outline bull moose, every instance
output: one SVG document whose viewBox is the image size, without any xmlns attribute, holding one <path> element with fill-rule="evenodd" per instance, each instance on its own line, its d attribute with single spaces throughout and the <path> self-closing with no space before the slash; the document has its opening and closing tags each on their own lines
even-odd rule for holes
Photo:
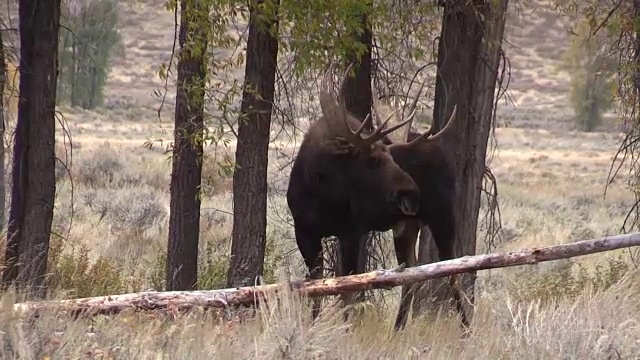
<svg viewBox="0 0 640 360">
<path fill-rule="evenodd" d="M 335 64 L 331 64 L 322 79 L 319 94 L 322 116 L 311 125 L 304 138 L 292 167 L 287 193 L 287 203 L 292 215 L 297 246 L 309 271 L 308 277 L 317 279 L 323 276 L 322 237 L 337 236 L 339 255 L 338 276 L 364 272 L 366 257 L 365 243 L 370 231 L 386 231 L 393 228 L 397 262 L 412 266 L 416 264 L 414 231 L 421 223 L 430 224 L 442 258 L 451 258 L 454 233 L 451 194 L 454 182 L 448 162 L 434 142 L 446 128 L 438 134 L 425 133 L 414 137 L 410 142 L 386 145 L 382 140 L 395 131 L 410 123 L 415 113 L 387 129 L 386 125 L 396 114 L 397 110 L 393 112 L 370 134 L 365 134 L 364 130 L 373 120 L 369 115 L 362 123 L 349 113 L 342 97 L 336 96 L 331 82 Z M 396 328 L 405 327 L 409 300 L 404 296 L 396 320 Z M 340 297 L 347 306 L 353 301 L 353 294 L 345 294 Z M 351 64 L 342 76 L 339 89 L 343 88 Z M 313 318 L 319 314 L 319 304 L 316 300 L 313 307 Z"/>
<path fill-rule="evenodd" d="M 452 129 L 456 115 L 457 105 L 453 109 L 451 115 L 445 126 L 434 135 L 433 127 L 421 134 L 411 130 L 411 120 L 403 123 L 397 115 L 399 109 L 381 101 L 373 87 L 373 107 L 378 119 L 386 115 L 397 118 L 395 122 L 403 125 L 395 133 L 382 139 L 393 159 L 416 183 L 420 191 L 420 204 L 417 216 L 407 217 L 393 225 L 394 246 L 398 263 L 408 266 L 415 266 L 417 261 L 415 250 L 419 232 L 425 225 L 429 227 L 437 248 L 440 261 L 454 258 L 453 247 L 456 235 L 454 203 L 456 179 L 451 156 L 440 140 Z M 401 328 L 406 324 L 409 308 L 415 294 L 416 284 L 403 286 L 400 306 L 394 327 Z M 462 293 L 455 283 L 455 277 L 451 277 L 450 283 L 463 326 L 467 327 L 469 322 L 462 304 Z M 422 87 L 413 103 L 411 113 L 415 114 L 416 104 L 422 90 Z M 385 127 L 378 120 L 378 127 Z"/>
</svg>

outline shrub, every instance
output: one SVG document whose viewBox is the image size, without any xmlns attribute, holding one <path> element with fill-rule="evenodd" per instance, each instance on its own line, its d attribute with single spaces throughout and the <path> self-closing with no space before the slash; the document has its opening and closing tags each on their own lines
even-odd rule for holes
<svg viewBox="0 0 640 360">
<path fill-rule="evenodd" d="M 596 291 L 604 291 L 618 282 L 630 271 L 632 266 L 621 257 L 607 257 L 606 264 L 598 264 L 593 271 L 589 271 L 584 265 L 569 260 L 553 262 L 552 269 L 539 273 L 529 267 L 517 271 L 517 281 L 509 286 L 510 292 L 516 300 L 528 303 L 534 300 L 539 300 L 542 305 L 551 303 L 561 298 L 573 299 L 580 295 L 586 288 L 591 287 Z"/>
<path fill-rule="evenodd" d="M 84 194 L 84 203 L 94 212 L 100 215 L 101 219 L 106 220 L 109 228 L 115 234 L 141 234 L 150 229 L 164 219 L 167 215 L 167 211 L 158 193 L 149 187 L 144 186 L 135 188 L 107 189 L 90 191 Z"/>
<path fill-rule="evenodd" d="M 139 290 L 142 284 L 133 277 L 126 277 L 122 266 L 112 260 L 99 256 L 94 261 L 90 261 L 89 249 L 82 245 L 76 246 L 72 244 L 67 244 L 68 250 L 64 252 L 64 242 L 61 238 L 53 237 L 51 242 L 48 263 L 50 271 L 48 279 L 49 289 L 66 297 L 88 297 L 122 293 Z"/>
<path fill-rule="evenodd" d="M 118 173 L 124 168 L 124 164 L 121 159 L 121 155 L 109 143 L 105 143 L 98 148 L 90 153 L 84 154 L 73 165 L 72 172 L 77 183 L 86 185 L 94 188 L 107 187 L 114 182 Z"/>
</svg>

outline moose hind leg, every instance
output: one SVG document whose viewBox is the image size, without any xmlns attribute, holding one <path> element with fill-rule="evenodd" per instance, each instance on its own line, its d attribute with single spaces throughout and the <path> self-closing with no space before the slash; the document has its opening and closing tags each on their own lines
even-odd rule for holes
<svg viewBox="0 0 640 360">
<path fill-rule="evenodd" d="M 439 261 L 449 260 L 454 258 L 455 225 L 455 215 L 452 208 L 447 210 L 438 212 L 439 216 L 433 218 L 433 220 L 428 224 L 439 252 Z M 465 328 L 469 328 L 470 320 L 464 306 L 463 301 L 465 295 L 456 280 L 460 278 L 457 274 L 449 277 L 449 284 L 456 306 L 457 310 L 461 317 L 462 324 Z"/>
<path fill-rule="evenodd" d="M 322 239 L 320 236 L 308 235 L 310 234 L 296 227 L 295 232 L 296 240 L 298 248 L 309 271 L 307 278 L 314 279 L 321 279 L 323 276 L 323 264 Z M 317 318 L 321 309 L 321 299 L 317 297 L 313 299 L 312 310 L 312 318 L 315 319 Z"/>
<path fill-rule="evenodd" d="M 417 238 L 421 225 L 420 221 L 416 220 L 409 220 L 398 223 L 393 229 L 394 245 L 398 264 L 400 265 L 404 263 L 406 267 L 412 267 L 416 265 L 416 256 L 415 247 Z M 402 285 L 402 290 L 401 299 L 396 319 L 395 326 L 396 330 L 402 329 L 406 324 L 410 307 L 414 297 L 416 285 L 414 284 Z"/>
<path fill-rule="evenodd" d="M 356 265 L 355 274 L 360 274 L 365 272 L 368 255 L 367 248 L 367 243 L 369 239 L 369 233 L 365 233 L 360 236 L 359 241 L 358 256 L 358 260 Z M 365 293 L 364 291 L 354 293 L 354 300 L 352 301 L 358 302 L 363 301 Z"/>
</svg>

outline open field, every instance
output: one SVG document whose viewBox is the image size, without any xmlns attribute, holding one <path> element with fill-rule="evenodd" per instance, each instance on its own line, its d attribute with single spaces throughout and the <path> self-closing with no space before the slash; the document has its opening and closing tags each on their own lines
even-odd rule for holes
<svg viewBox="0 0 640 360">
<path fill-rule="evenodd" d="M 64 321 L 46 313 L 33 325 L 11 321 L 9 307 L 15 299 L 8 294 L 0 307 L 0 358 L 66 358 L 205 359 L 216 358 L 297 359 L 532 359 L 637 358 L 640 354 L 640 282 L 625 250 L 524 267 L 479 272 L 478 301 L 472 335 L 462 340 L 456 319 L 445 314 L 428 314 L 412 321 L 406 330 L 398 334 L 391 332 L 400 290 L 379 292 L 385 296 L 364 309 L 349 333 L 338 311 L 330 311 L 314 326 L 308 322 L 309 306 L 294 296 L 282 295 L 279 307 L 264 309 L 257 317 L 241 324 L 197 312 L 169 320 L 156 314 L 128 314 L 91 321 Z M 58 297 L 81 297 L 162 288 L 169 212 L 169 155 L 161 151 L 167 143 L 148 149 L 143 146 L 148 139 L 172 139 L 173 90 L 170 86 L 161 122 L 156 119 L 159 101 L 152 92 L 163 85 L 155 73 L 160 63 L 169 59 L 173 35 L 173 15 L 159 8 L 163 1 L 149 0 L 122 3 L 122 33 L 127 51 L 124 58 L 115 59 L 107 90 L 107 106 L 92 112 L 59 107 L 72 137 L 72 146 L 58 143 L 58 156 L 71 167 L 70 174 L 60 165 L 51 256 L 51 285 Z M 573 131 L 572 112 L 567 101 L 568 73 L 556 69 L 567 42 L 562 19 L 544 9 L 532 12 L 528 6 L 518 18 L 513 13 L 508 22 L 506 50 L 513 68 L 509 94 L 517 106 L 500 104 L 494 154 L 489 164 L 497 179 L 503 228 L 492 252 L 547 245 L 618 233 L 633 199 L 621 177 L 603 196 L 609 168 L 622 137 L 615 131 L 584 133 Z M 199 270 L 201 288 L 217 288 L 225 285 L 232 224 L 231 179 L 218 173 L 216 162 L 235 150 L 232 142 L 228 148 L 208 147 L 203 179 L 205 195 L 202 206 Z M 268 239 L 265 280 L 269 282 L 304 277 L 303 263 L 294 242 L 290 217 L 284 198 L 294 146 L 302 139 L 300 134 L 286 143 L 274 142 L 270 153 Z M 390 240 L 384 244 L 389 266 L 396 266 Z M 518 4 L 543 6 L 544 1 L 526 1 Z M 603 126 L 604 130 L 616 129 L 615 121 Z M 479 239 L 478 252 L 486 251 L 486 245 Z"/>
</svg>

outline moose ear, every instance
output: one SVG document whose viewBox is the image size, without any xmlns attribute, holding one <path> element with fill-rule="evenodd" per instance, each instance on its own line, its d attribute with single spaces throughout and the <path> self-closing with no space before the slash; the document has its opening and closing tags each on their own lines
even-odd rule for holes
<svg viewBox="0 0 640 360">
<path fill-rule="evenodd" d="M 346 154 L 353 150 L 354 145 L 345 139 L 341 137 L 334 137 L 336 138 L 331 138 L 324 141 L 323 144 L 324 147 L 334 154 Z"/>
</svg>

